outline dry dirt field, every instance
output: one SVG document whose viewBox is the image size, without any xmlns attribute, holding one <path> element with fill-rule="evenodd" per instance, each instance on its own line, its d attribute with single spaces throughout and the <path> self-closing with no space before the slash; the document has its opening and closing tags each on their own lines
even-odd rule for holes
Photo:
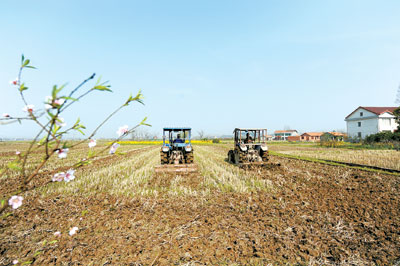
<svg viewBox="0 0 400 266">
<path fill-rule="evenodd" d="M 31 189 L 23 195 L 24 199 L 23 205 L 15 210 L 8 209 L 0 221 L 0 265 L 12 265 L 13 260 L 32 265 L 399 265 L 400 258 L 400 176 L 365 171 L 277 157 L 270 158 L 272 163 L 282 165 L 265 169 L 243 170 L 227 163 L 225 159 L 229 147 L 225 145 L 195 146 L 195 160 L 199 167 L 199 173 L 186 175 L 164 174 L 154 174 L 153 169 L 159 162 L 159 146 L 121 146 L 125 154 L 101 157 L 87 167 L 76 171 L 76 179 L 69 183 L 50 183 L 51 174 L 79 156 L 79 150 L 64 161 L 51 161 L 49 166 L 31 185 Z M 4 195 L 18 186 L 18 180 L 9 175 L 1 178 L 0 195 Z M 1 147 L 0 152 L 2 166 L 13 157 L 16 147 Z M 79 229 L 75 235 L 69 236 L 68 231 L 75 226 Z M 56 231 L 62 232 L 60 236 L 53 236 Z"/>
<path fill-rule="evenodd" d="M 270 149 L 280 153 L 318 159 L 325 159 L 367 165 L 398 170 L 400 170 L 400 151 L 392 150 L 353 149 L 341 148 L 331 148 L 321 147 L 317 145 L 297 144 L 278 145 L 270 145 Z"/>
</svg>

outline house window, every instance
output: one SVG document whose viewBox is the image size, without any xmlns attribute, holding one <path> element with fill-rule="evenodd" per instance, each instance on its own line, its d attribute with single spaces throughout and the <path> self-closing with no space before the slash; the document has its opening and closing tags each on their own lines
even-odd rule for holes
<svg viewBox="0 0 400 266">
<path fill-rule="evenodd" d="M 360 117 L 364 116 L 363 115 L 363 112 L 360 112 Z"/>
<path fill-rule="evenodd" d="M 358 132 L 358 138 L 359 138 L 363 137 L 361 136 L 361 132 Z"/>
<path fill-rule="evenodd" d="M 361 122 L 358 122 L 358 127 L 361 127 Z"/>
</svg>

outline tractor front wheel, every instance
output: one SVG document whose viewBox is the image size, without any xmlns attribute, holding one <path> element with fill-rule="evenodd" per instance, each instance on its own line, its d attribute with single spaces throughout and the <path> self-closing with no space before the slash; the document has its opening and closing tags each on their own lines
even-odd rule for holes
<svg viewBox="0 0 400 266">
<path fill-rule="evenodd" d="M 160 154 L 161 159 L 161 163 L 162 165 L 164 164 L 168 164 L 168 153 L 162 152 Z"/>
<path fill-rule="evenodd" d="M 234 164 L 235 164 L 235 161 L 234 154 L 233 150 L 229 150 L 227 157 L 228 155 L 228 162 Z"/>
<path fill-rule="evenodd" d="M 262 152 L 261 157 L 262 157 L 262 161 L 265 162 L 267 162 L 269 160 L 268 151 L 264 151 L 266 152 Z"/>
<path fill-rule="evenodd" d="M 239 163 L 244 163 L 246 159 L 246 154 L 244 152 L 240 151 L 239 152 Z"/>
<path fill-rule="evenodd" d="M 189 152 L 191 153 L 186 153 L 186 157 L 185 155 L 186 159 L 185 157 L 186 164 L 190 164 L 193 163 L 193 152 Z"/>
</svg>

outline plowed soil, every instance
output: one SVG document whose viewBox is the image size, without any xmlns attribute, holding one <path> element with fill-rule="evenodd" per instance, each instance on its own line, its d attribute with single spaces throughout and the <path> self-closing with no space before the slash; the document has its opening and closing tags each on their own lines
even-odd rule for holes
<svg viewBox="0 0 400 266">
<path fill-rule="evenodd" d="M 105 193 L 92 196 L 64 195 L 39 196 L 32 191 L 25 195 L 24 205 L 0 221 L 0 265 L 10 265 L 15 258 L 21 263 L 29 261 L 34 265 L 234 265 L 368 265 L 392 265 L 398 262 L 400 257 L 400 177 L 357 170 L 281 158 L 273 158 L 273 163 L 280 163 L 282 167 L 250 170 L 263 179 L 269 179 L 275 190 L 269 192 L 263 191 L 248 193 L 230 193 L 213 190 L 209 193 L 196 196 L 172 196 L 160 193 L 157 197 L 136 196 L 132 197 L 117 196 Z M 196 190 L 202 188 L 201 173 L 183 176 L 181 185 Z M 173 175 L 154 175 L 148 182 L 159 187 L 169 188 Z M 79 230 L 73 237 L 68 234 L 70 228 L 78 226 Z M 61 231 L 61 237 L 54 236 L 55 231 Z"/>
</svg>

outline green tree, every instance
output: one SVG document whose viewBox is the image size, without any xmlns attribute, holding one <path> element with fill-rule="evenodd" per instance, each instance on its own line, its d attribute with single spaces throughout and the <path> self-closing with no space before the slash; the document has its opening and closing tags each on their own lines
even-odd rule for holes
<svg viewBox="0 0 400 266">
<path fill-rule="evenodd" d="M 395 109 L 393 113 L 395 117 L 395 120 L 397 123 L 398 124 L 397 131 L 398 132 L 400 133 L 400 106 L 396 109 Z M 399 85 L 397 92 L 395 103 L 400 105 L 400 87 Z"/>
<path fill-rule="evenodd" d="M 398 108 L 394 110 L 393 115 L 394 113 L 396 123 L 398 124 L 397 131 L 398 132 L 400 132 L 400 107 L 398 107 Z"/>
</svg>

